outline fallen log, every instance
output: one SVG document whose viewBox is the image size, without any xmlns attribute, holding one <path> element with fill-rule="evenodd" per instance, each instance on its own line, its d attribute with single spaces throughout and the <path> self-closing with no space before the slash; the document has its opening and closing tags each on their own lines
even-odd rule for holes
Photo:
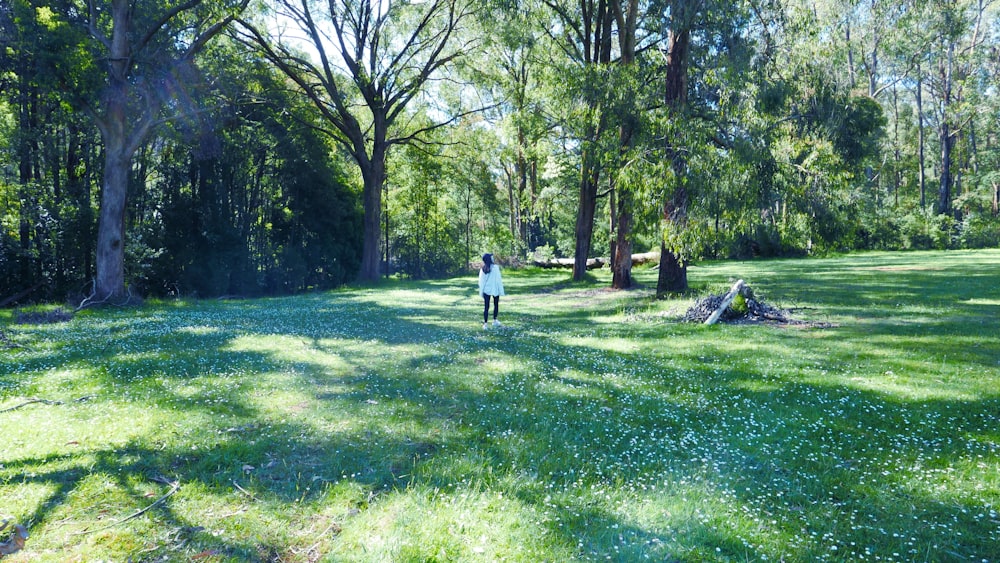
<svg viewBox="0 0 1000 563">
<path fill-rule="evenodd" d="M 660 257 L 660 252 L 657 251 L 642 253 L 632 254 L 632 262 L 633 266 L 642 265 L 650 263 L 659 263 Z"/>
<path fill-rule="evenodd" d="M 719 319 L 735 298 L 744 286 L 744 280 L 739 279 L 732 287 L 726 295 L 720 305 L 704 323 L 707 325 L 714 325 Z"/>
<path fill-rule="evenodd" d="M 575 264 L 575 260 L 571 258 L 555 258 L 547 260 L 533 260 L 532 265 L 542 268 L 548 269 L 555 268 L 573 268 Z M 605 265 L 607 259 L 599 258 L 592 258 L 587 260 L 586 270 L 599 269 Z"/>
<path fill-rule="evenodd" d="M 535 266 L 548 269 L 553 268 L 574 268 L 575 260 L 571 258 L 554 258 L 547 260 L 533 260 L 532 263 Z M 633 266 L 642 265 L 650 263 L 659 263 L 660 252 L 648 252 L 646 253 L 638 253 L 631 256 Z M 589 270 L 601 268 L 612 261 L 608 258 L 602 257 L 588 259 L 587 264 L 587 269 Z"/>
<path fill-rule="evenodd" d="M 0 308 L 5 307 L 9 304 L 14 303 L 27 296 L 42 286 L 42 284 L 36 284 L 36 285 L 21 292 L 12 296 L 0 300 Z"/>
</svg>

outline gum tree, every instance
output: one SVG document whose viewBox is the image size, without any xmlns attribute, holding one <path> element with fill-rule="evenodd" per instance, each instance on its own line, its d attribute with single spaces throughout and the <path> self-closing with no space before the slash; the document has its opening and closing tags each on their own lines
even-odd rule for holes
<svg viewBox="0 0 1000 563">
<path fill-rule="evenodd" d="M 443 124 L 407 128 L 407 107 L 429 88 L 436 77 L 473 46 L 470 41 L 458 42 L 458 33 L 465 20 L 473 15 L 472 7 L 461 0 L 412 1 L 408 0 L 333 0 L 325 4 L 302 0 L 279 0 L 275 6 L 279 19 L 294 30 L 290 32 L 277 23 L 266 29 L 262 23 L 241 19 L 242 40 L 258 47 L 263 55 L 280 69 L 319 110 L 324 118 L 323 130 L 348 152 L 359 168 L 363 181 L 363 244 L 360 280 L 372 282 L 379 278 L 382 199 L 386 178 L 387 155 L 393 145 L 418 142 L 422 134 Z"/>
<path fill-rule="evenodd" d="M 125 295 L 124 255 L 125 251 L 125 212 L 132 158 L 157 124 L 175 116 L 183 99 L 184 73 L 193 71 L 195 55 L 239 13 L 246 7 L 248 0 L 235 5 L 189 0 L 172 5 L 155 2 L 142 2 L 89 0 L 86 4 L 71 3 L 64 6 L 67 23 L 86 30 L 84 47 L 92 58 L 92 71 L 103 76 L 97 92 L 79 100 L 100 130 L 104 148 L 104 164 L 96 256 L 96 278 L 93 291 L 86 303 L 102 303 Z"/>
</svg>

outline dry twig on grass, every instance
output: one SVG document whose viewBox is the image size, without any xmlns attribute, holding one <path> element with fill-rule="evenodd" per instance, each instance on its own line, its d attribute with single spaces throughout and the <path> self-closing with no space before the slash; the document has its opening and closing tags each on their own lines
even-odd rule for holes
<svg viewBox="0 0 1000 563">
<path fill-rule="evenodd" d="M 31 398 L 19 404 L 0 410 L 0 414 L 16 410 L 29 405 L 37 403 L 40 403 L 48 405 L 58 405 L 65 404 L 61 401 L 36 398 Z"/>
<path fill-rule="evenodd" d="M 100 532 L 117 526 L 134 519 L 161 504 L 168 498 L 178 491 L 180 487 L 180 480 L 171 482 L 164 478 L 153 479 L 158 482 L 169 483 L 172 485 L 171 489 L 165 494 L 151 504 L 122 519 L 118 520 L 100 528 L 92 530 L 84 530 L 71 535 L 83 535 Z"/>
</svg>

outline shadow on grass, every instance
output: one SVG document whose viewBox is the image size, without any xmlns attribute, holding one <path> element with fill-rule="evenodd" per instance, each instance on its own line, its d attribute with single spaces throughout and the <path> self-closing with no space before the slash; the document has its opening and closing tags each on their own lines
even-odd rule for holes
<svg viewBox="0 0 1000 563">
<path fill-rule="evenodd" d="M 599 324 L 594 317 L 617 315 L 623 298 L 568 298 L 510 299 L 509 330 L 483 333 L 475 321 L 481 306 L 464 284 L 410 284 L 386 294 L 374 289 L 281 299 L 144 310 L 77 320 L 71 328 L 38 330 L 36 338 L 70 336 L 62 346 L 3 361 L 14 369 L 0 379 L 4 395 L 66 389 L 42 386 L 56 364 L 88 371 L 95 398 L 76 408 L 91 416 L 112 405 L 148 406 L 151 416 L 176 417 L 182 430 L 143 436 L 118 447 L 89 447 L 80 453 L 26 457 L 10 451 L 0 456 L 3 488 L 39 486 L 47 492 L 25 516 L 35 535 L 60 537 L 59 528 L 91 531 L 143 508 L 160 495 L 140 485 L 158 476 L 181 480 L 182 490 L 144 516 L 101 533 L 149 533 L 139 546 L 122 545 L 119 552 L 151 559 L 176 553 L 255 561 L 303 558 L 310 545 L 286 532 L 240 538 L 236 532 L 212 533 L 226 521 L 185 498 L 188 486 L 233 512 L 264 504 L 267 518 L 285 519 L 292 528 L 321 515 L 345 530 L 387 498 L 425 487 L 456 496 L 469 490 L 472 476 L 480 489 L 505 491 L 546 518 L 539 527 L 555 546 L 582 559 L 708 560 L 722 557 L 814 559 L 870 554 L 906 560 L 930 553 L 941 559 L 996 556 L 996 518 L 981 498 L 995 498 L 999 396 L 971 388 L 972 399 L 918 398 L 865 388 L 867 378 L 884 387 L 884 373 L 912 354 L 935 357 L 949 353 L 948 344 L 922 341 L 926 334 L 968 338 L 973 365 L 989 369 L 996 345 L 981 328 L 997 326 L 980 307 L 949 306 L 953 317 L 902 321 L 890 306 L 849 306 L 864 288 L 872 304 L 890 294 L 909 307 L 921 307 L 919 288 L 937 279 L 860 283 L 844 272 L 808 288 L 788 281 L 774 290 L 863 321 L 829 331 L 785 332 L 759 327 L 697 327 L 667 323 Z M 361 487 L 331 512 L 323 512 L 331 488 L 347 482 Z M 108 500 L 91 490 L 95 477 L 108 480 L 119 494 Z M 862 344 L 880 339 L 897 353 L 883 358 Z M 568 289 L 552 280 L 533 286 L 539 296 Z M 63 544 L 79 550 L 90 535 L 64 535 Z M 612 348 L 623 332 L 637 343 L 633 350 Z M 974 496 L 976 478 L 993 475 L 986 492 Z M 942 304 L 959 302 L 964 290 L 940 294 Z M 338 538 L 323 538 L 323 548 L 336 550 Z M 965 327 L 970 319 L 982 319 L 979 329 Z"/>
</svg>

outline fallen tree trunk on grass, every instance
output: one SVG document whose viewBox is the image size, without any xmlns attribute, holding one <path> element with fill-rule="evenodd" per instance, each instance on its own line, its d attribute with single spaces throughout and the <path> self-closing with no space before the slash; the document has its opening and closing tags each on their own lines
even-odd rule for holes
<svg viewBox="0 0 1000 563">
<path fill-rule="evenodd" d="M 548 269 L 553 268 L 572 268 L 574 265 L 574 260 L 570 258 L 555 258 L 547 260 L 533 260 L 532 265 L 539 267 Z M 642 265 L 650 263 L 658 263 L 660 254 L 659 252 L 642 253 L 632 254 L 632 266 Z M 604 257 L 588 259 L 587 264 L 587 270 L 602 268 L 605 264 L 610 264 L 610 259 Z"/>
<path fill-rule="evenodd" d="M 547 260 L 533 260 L 532 265 L 546 269 L 557 268 L 573 268 L 574 264 L 574 259 L 568 258 L 554 258 Z M 587 261 L 586 268 L 589 270 L 602 268 L 606 263 L 606 260 L 601 258 L 592 258 Z"/>
<path fill-rule="evenodd" d="M 658 264 L 660 259 L 660 252 L 658 251 L 651 252 L 632 254 L 632 264 L 633 266 L 649 264 L 650 263 L 654 263 Z"/>
<path fill-rule="evenodd" d="M 732 287 L 723 299 L 721 303 L 711 315 L 705 320 L 704 324 L 708 325 L 712 325 L 716 323 L 745 285 L 744 280 L 739 279 Z"/>
</svg>

